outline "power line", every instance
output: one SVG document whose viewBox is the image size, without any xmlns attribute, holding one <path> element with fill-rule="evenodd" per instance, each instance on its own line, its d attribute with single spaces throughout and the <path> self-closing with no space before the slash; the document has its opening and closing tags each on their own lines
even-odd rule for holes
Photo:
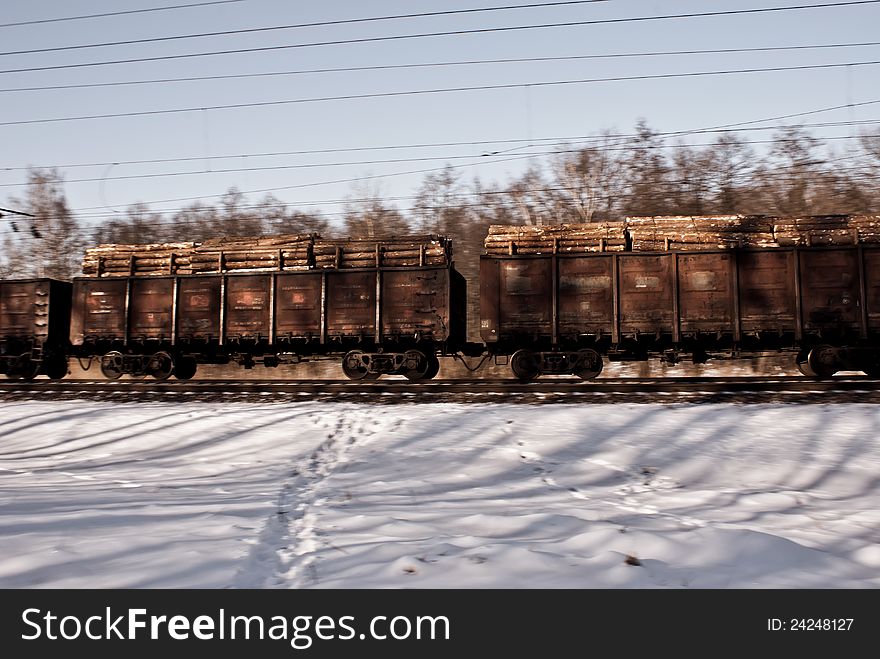
<svg viewBox="0 0 880 659">
<path fill-rule="evenodd" d="M 5 213 L 9 213 L 22 216 L 30 217 L 34 217 L 34 215 L 27 213 L 10 209 L 4 208 L 0 208 L 0 214 Z"/>
<path fill-rule="evenodd" d="M 64 169 L 182 162 L 226 160 L 290 156 L 329 154 L 392 150 L 511 144 L 521 144 L 524 149 L 532 143 L 554 143 L 600 141 L 608 139 L 621 140 L 637 136 L 637 133 L 604 133 L 599 135 L 579 135 L 527 138 L 403 144 L 357 147 L 347 147 L 285 151 L 240 153 L 211 156 L 196 156 L 135 160 L 124 160 L 84 163 L 0 167 L 0 172 L 8 172 L 32 169 Z M 767 126 L 714 129 L 703 129 L 688 131 L 656 132 L 652 134 L 658 137 L 677 136 L 701 133 L 758 131 L 794 128 L 817 128 L 872 125 L 880 123 L 880 119 L 865 119 L 830 122 L 823 122 L 792 124 L 780 124 Z M 495 156 L 500 152 L 491 152 L 480 156 Z"/>
<path fill-rule="evenodd" d="M 314 202 L 268 203 L 246 204 L 236 208 L 241 211 L 273 209 L 283 209 L 287 211 L 298 211 L 303 207 L 331 204 L 350 203 L 355 204 L 373 201 L 373 198 L 326 199 Z M 666 195 L 673 195 L 677 192 L 686 195 L 689 189 L 678 186 L 696 183 L 701 191 L 710 193 L 718 187 L 715 183 L 686 178 L 670 179 L 666 178 L 654 182 L 655 187 Z M 503 197 L 512 193 L 510 188 L 496 190 L 485 190 L 477 192 L 458 192 L 450 194 L 450 199 L 461 199 L 491 197 Z M 525 193 L 531 195 L 543 193 L 566 192 L 573 196 L 578 190 L 562 186 L 544 186 L 526 189 Z M 594 201 L 607 201 L 637 198 L 643 195 L 633 192 L 622 192 L 613 194 L 601 194 L 592 196 Z M 149 219 L 151 226 L 188 226 L 192 223 L 188 220 L 171 217 L 163 219 Z M 187 211 L 214 210 L 215 206 L 207 206 L 197 209 L 180 208 L 174 209 L 145 210 L 145 212 L 154 215 L 162 215 Z M 774 173 L 770 178 L 774 184 L 784 184 L 801 181 L 801 177 L 789 175 L 778 175 Z M 311 213 L 316 219 L 331 220 L 345 217 L 346 211 Z M 100 220 L 127 220 L 116 215 L 102 214 L 86 215 L 79 214 L 80 219 Z M 483 200 L 466 203 L 456 202 L 455 208 L 493 208 Z M 418 199 L 418 195 L 405 195 L 403 196 L 380 197 L 379 201 L 386 202 L 413 201 Z M 840 168 L 824 174 L 833 176 L 839 172 L 860 171 L 859 167 Z M 849 181 L 869 181 L 873 179 L 870 175 L 848 177 Z M 433 204 L 423 207 L 429 211 L 446 207 L 442 205 Z M 533 207 L 538 207 L 541 200 L 532 199 Z M 748 175 L 734 176 L 735 181 L 745 179 Z M 17 232 L 0 231 L 0 235 Z M 307 215 L 308 211 L 300 211 Z M 410 212 L 416 209 L 410 208 Z"/>
<path fill-rule="evenodd" d="M 354 203 L 370 201 L 370 198 L 340 198 L 311 202 L 279 202 L 271 205 L 266 203 L 246 204 L 239 207 L 244 210 L 251 209 L 264 209 L 268 207 L 297 208 L 303 206 L 311 206 L 327 204 Z M 452 197 L 485 196 L 510 194 L 510 188 L 499 190 L 483 190 L 478 193 L 462 192 L 454 193 Z M 796 165 L 779 166 L 773 174 L 773 182 L 788 182 L 800 180 L 797 176 L 779 176 L 777 172 L 781 170 L 790 169 Z M 543 186 L 531 188 L 525 191 L 530 194 L 542 192 L 571 191 L 568 187 L 551 187 Z M 118 214 L 96 213 L 84 214 L 79 212 L 77 217 L 93 219 L 119 219 Z M 192 209 L 179 207 L 153 210 L 148 212 L 161 214 L 182 212 Z M 410 195 L 406 196 L 383 197 L 381 201 L 401 201 L 418 199 L 418 195 Z M 690 182 L 692 179 L 665 179 L 659 183 L 666 186 Z M 821 164 L 830 164 L 856 158 L 860 155 L 848 155 L 825 161 Z M 860 166 L 844 168 L 837 168 L 830 172 L 823 172 L 831 175 L 841 172 L 863 170 Z M 340 216 L 340 213 L 321 213 L 320 218 Z M 186 221 L 171 220 L 160 224 L 186 224 Z M 875 180 L 869 175 L 865 177 L 850 178 L 850 180 Z M 735 178 L 748 177 L 748 172 L 733 177 Z M 632 193 L 625 195 L 618 195 L 625 197 L 634 196 Z M 80 210 L 88 210 L 102 207 L 91 207 Z M 483 206 L 486 204 L 480 203 L 471 206 Z M 518 160 L 523 158 L 519 157 L 507 160 Z M 309 187 L 307 186 L 288 186 L 292 187 Z M 439 171 L 437 170 L 419 170 L 423 171 Z M 176 200 L 163 200 L 167 201 L 178 201 Z M 200 207 L 206 209 L 211 207 Z"/>
<path fill-rule="evenodd" d="M 228 4 L 241 2 L 245 0 L 216 0 L 207 2 L 176 5 L 152 8 L 101 13 L 95 14 L 34 20 L 10 23 L 0 24 L 0 28 L 12 27 L 80 20 L 108 17 L 124 15 L 137 14 L 200 7 L 212 5 Z"/>
<path fill-rule="evenodd" d="M 386 174 L 366 176 L 305 184 L 248 190 L 240 190 L 240 194 L 254 194 L 312 187 L 341 183 L 348 183 L 397 176 L 431 173 L 452 169 L 460 169 L 475 166 L 519 161 L 533 157 L 532 155 L 487 160 L 483 158 L 470 163 L 440 167 L 396 172 Z M 880 99 L 856 103 L 825 107 L 812 110 L 706 127 L 695 129 L 664 133 L 665 136 L 671 136 L 703 133 L 738 127 L 751 126 L 758 124 L 824 113 L 851 107 L 870 105 L 880 103 Z M 192 197 L 152 200 L 138 203 L 155 204 L 196 201 L 224 196 L 226 193 L 211 195 L 203 195 Z M 78 213 L 91 210 L 106 209 L 105 205 L 79 208 Z M 161 209 L 157 212 L 174 212 L 175 209 Z"/>
<path fill-rule="evenodd" d="M 0 89 L 0 93 L 96 88 L 135 85 L 239 79 L 333 73 L 432 68 L 494 64 L 550 62 L 667 56 L 720 54 L 733 54 L 839 48 L 879 46 L 880 42 L 847 43 L 741 48 L 666 51 L 560 56 L 451 61 L 382 65 L 305 69 L 284 71 L 152 79 L 115 81 L 109 82 L 10 88 Z"/>
<path fill-rule="evenodd" d="M 880 64 L 880 60 L 857 62 L 742 69 L 629 76 L 551 81 L 541 81 L 526 83 L 515 83 L 439 88 L 331 96 L 206 106 L 85 115 L 0 122 L 0 126 L 24 125 L 100 119 L 149 116 L 195 112 L 209 110 L 238 109 L 336 101 L 356 100 L 477 91 L 489 91 L 528 87 L 541 87 L 641 80 L 651 80 L 724 75 L 823 69 L 875 65 Z"/>
<path fill-rule="evenodd" d="M 507 32 L 527 30 L 665 20 L 763 13 L 877 4 L 880 0 L 853 0 L 848 2 L 763 8 L 692 13 L 562 22 L 514 26 L 406 34 L 313 42 L 241 49 L 230 49 L 186 54 L 112 60 L 97 62 L 0 70 L 0 74 L 54 70 L 108 65 L 162 61 L 219 55 L 265 52 L 299 48 L 356 44 L 424 38 Z M 26 51 L 11 51 L 0 55 L 12 55 L 97 46 L 93 44 L 71 47 Z M 199 36 L 212 36 L 237 33 L 236 30 L 218 33 L 205 33 L 201 35 L 182 35 L 188 38 Z M 277 26 L 273 28 L 255 28 L 264 30 L 273 29 L 287 29 L 300 26 Z M 101 45 L 121 45 L 135 42 L 115 42 Z M 156 40 L 166 40 L 173 37 L 164 37 Z"/>
<path fill-rule="evenodd" d="M 812 110 L 712 126 L 689 130 L 670 132 L 665 136 L 675 136 L 691 134 L 697 134 L 731 128 L 749 126 L 757 124 L 819 114 L 854 107 L 880 104 L 880 99 L 875 99 L 858 103 L 824 107 Z M 477 165 L 502 163 L 522 160 L 531 156 L 521 156 L 510 158 L 491 160 L 481 159 L 473 163 L 399 172 L 380 175 L 364 176 L 356 178 L 322 182 L 313 184 L 306 184 L 307 187 L 345 183 L 396 176 L 437 172 L 447 169 L 458 169 Z M 191 197 L 154 200 L 144 203 L 166 203 L 195 201 L 215 197 L 222 197 L 223 193 L 212 195 L 203 195 Z M 293 189 L 304 186 L 293 185 L 240 191 L 244 194 L 254 194 Z M 105 208 L 103 206 L 85 207 L 79 210 L 92 210 Z"/>
<path fill-rule="evenodd" d="M 207 169 L 178 172 L 168 172 L 80 178 L 66 180 L 65 184 L 103 181 L 132 180 L 211 174 L 248 173 L 336 167 L 410 163 L 419 162 L 450 161 L 481 157 L 474 154 L 458 154 L 437 156 L 330 162 L 326 163 L 302 163 L 298 164 L 216 169 Z M 666 149 L 688 148 L 713 146 L 713 143 L 700 143 L 696 144 L 664 144 L 648 146 L 647 148 Z M 584 148 L 530 152 L 529 156 L 541 156 L 580 152 Z M 758 144 L 773 144 L 779 142 L 791 141 L 785 138 L 769 140 L 741 140 L 739 144 L 751 145 Z M 813 138 L 822 141 L 851 140 L 861 138 L 856 135 L 843 135 Z M 39 185 L 39 183 L 0 183 L 0 188 Z M 626 151 L 631 147 L 603 147 L 603 152 Z M 538 145 L 528 144 L 515 149 L 533 148 Z"/>
<path fill-rule="evenodd" d="M 333 20 L 265 27 L 167 36 L 110 42 L 106 42 L 17 51 L 1 52 L 0 56 L 53 52 L 115 46 L 174 41 L 176 40 L 257 33 L 284 30 L 346 25 L 373 22 L 407 19 L 496 12 L 526 9 L 591 4 L 610 0 L 571 0 L 554 2 L 499 6 L 483 8 L 474 8 L 459 10 L 449 10 L 346 19 Z"/>
<path fill-rule="evenodd" d="M 390 174 L 365 176 L 306 184 L 302 184 L 244 191 L 238 190 L 241 194 L 268 193 L 284 190 L 301 189 L 315 187 L 337 183 L 349 183 L 393 176 L 428 173 L 443 171 L 447 169 L 458 169 L 485 164 L 503 163 L 517 161 L 532 158 L 534 154 L 489 161 L 478 161 L 461 165 L 453 165 L 436 168 L 405 171 Z M 183 201 L 198 201 L 206 197 L 194 197 L 171 199 L 149 202 L 138 202 L 148 206 L 152 203 L 163 203 Z M 105 207 L 85 207 L 79 210 L 79 216 L 96 218 L 117 217 L 104 213 L 83 215 L 81 211 L 101 209 Z M 157 209 L 155 212 L 166 213 L 172 213 L 186 211 L 187 207 Z M 346 203 L 348 199 L 338 199 L 334 201 L 326 200 L 320 203 Z M 228 191 L 214 197 L 222 197 L 227 195 Z M 298 204 L 282 204 L 288 206 L 294 206 Z M 254 207 L 261 207 L 265 205 L 258 204 Z M 298 205 L 306 205 L 304 201 Z M 845 158 L 852 158 L 852 155 Z M 844 171 L 840 169 L 835 171 Z"/>
</svg>

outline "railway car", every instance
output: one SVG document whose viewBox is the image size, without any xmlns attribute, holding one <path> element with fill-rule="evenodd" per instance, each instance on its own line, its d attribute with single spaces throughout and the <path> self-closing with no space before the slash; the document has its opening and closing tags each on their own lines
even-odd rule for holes
<svg viewBox="0 0 880 659">
<path fill-rule="evenodd" d="M 515 377 L 525 381 L 547 374 L 572 374 L 586 380 L 599 376 L 606 360 L 643 360 L 656 355 L 668 363 L 748 356 L 769 350 L 788 351 L 804 376 L 828 377 L 841 370 L 858 370 L 880 378 L 880 215 L 779 218 L 763 216 L 681 216 L 542 227 L 491 225 L 480 261 L 480 343 L 466 342 L 466 283 L 452 262 L 451 240 L 435 235 L 325 241 L 313 234 L 142 245 L 103 245 L 87 250 L 82 276 L 69 283 L 45 279 L 0 282 L 0 368 L 9 378 L 64 377 L 69 357 L 96 362 L 105 377 L 138 376 L 193 378 L 200 364 L 236 363 L 245 368 L 270 367 L 314 359 L 339 359 L 344 375 L 357 381 L 392 373 L 423 381 L 438 374 L 440 356 L 481 356 L 509 364 Z"/>
<path fill-rule="evenodd" d="M 438 355 L 457 351 L 465 340 L 465 281 L 450 262 L 440 265 L 385 266 L 378 255 L 372 267 L 329 267 L 296 271 L 224 272 L 203 275 L 82 277 L 74 279 L 70 339 L 73 355 L 98 358 L 103 375 L 114 380 L 122 375 L 191 378 L 200 363 L 237 363 L 249 369 L 256 364 L 271 367 L 315 357 L 341 356 L 342 370 L 349 379 L 374 378 L 386 373 L 401 374 L 413 380 L 434 378 L 439 369 Z"/>
<path fill-rule="evenodd" d="M 639 360 L 656 353 L 672 363 L 688 353 L 696 363 L 717 356 L 736 357 L 748 352 L 771 349 L 791 350 L 803 375 L 827 377 L 840 370 L 859 370 L 880 377 L 880 246 L 855 244 L 850 246 L 792 247 L 688 251 L 559 253 L 555 248 L 540 254 L 491 254 L 480 257 L 481 337 L 491 353 L 508 358 L 515 377 L 526 381 L 544 374 L 573 374 L 585 379 L 599 376 L 605 355 L 612 360 Z"/>
<path fill-rule="evenodd" d="M 68 336 L 71 299 L 71 283 L 47 278 L 34 279 L 10 280 L 0 282 L 0 372 L 12 379 L 32 379 L 41 374 L 53 379 L 63 378 L 67 373 Z"/>
</svg>

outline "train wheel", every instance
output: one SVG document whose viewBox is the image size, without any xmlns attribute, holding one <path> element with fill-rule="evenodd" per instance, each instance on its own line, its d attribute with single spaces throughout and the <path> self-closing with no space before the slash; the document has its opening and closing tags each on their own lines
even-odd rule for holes
<svg viewBox="0 0 880 659">
<path fill-rule="evenodd" d="M 583 380 L 588 380 L 593 379 L 601 373 L 603 368 L 603 360 L 601 355 L 596 351 L 592 349 L 586 349 L 578 351 L 576 360 L 572 373 Z"/>
<path fill-rule="evenodd" d="M 197 371 L 197 362 L 195 358 L 187 356 L 179 357 L 174 366 L 174 375 L 177 380 L 188 380 L 194 377 Z"/>
<path fill-rule="evenodd" d="M 20 355 L 17 361 L 16 370 L 19 376 L 20 377 L 25 380 L 33 380 L 39 372 L 40 368 L 40 363 L 32 360 L 31 353 L 28 352 Z"/>
<path fill-rule="evenodd" d="M 428 357 L 428 370 L 426 371 L 424 379 L 428 380 L 432 379 L 438 375 L 440 368 L 440 364 L 439 360 L 435 354 L 429 354 Z"/>
<path fill-rule="evenodd" d="M 818 378 L 829 378 L 835 374 L 839 368 L 836 351 L 832 346 L 825 345 L 821 345 L 813 348 L 808 355 L 807 360 L 808 365 Z"/>
<path fill-rule="evenodd" d="M 343 357 L 342 364 L 343 373 L 351 380 L 362 380 L 367 378 L 369 374 L 368 367 L 365 358 L 365 353 L 360 350 L 354 350 L 349 352 Z"/>
<path fill-rule="evenodd" d="M 816 374 L 809 365 L 808 360 L 808 356 L 809 352 L 805 350 L 801 350 L 795 357 L 795 362 L 797 367 L 801 374 L 807 377 L 816 377 Z"/>
<path fill-rule="evenodd" d="M 113 380 L 120 378 L 123 373 L 123 355 L 117 351 L 112 351 L 107 353 L 101 358 L 100 365 L 100 369 L 105 378 Z"/>
<path fill-rule="evenodd" d="M 540 359 L 537 354 L 529 350 L 522 349 L 517 351 L 511 356 L 510 365 L 515 376 L 521 381 L 525 382 L 537 378 L 540 373 Z"/>
<path fill-rule="evenodd" d="M 430 368 L 430 363 L 428 357 L 422 352 L 415 350 L 409 350 L 404 353 L 404 360 L 401 369 L 405 377 L 410 380 L 416 381 L 425 379 Z"/>
<path fill-rule="evenodd" d="M 48 378 L 55 380 L 63 379 L 68 373 L 68 366 L 67 359 L 63 357 L 57 356 L 43 362 L 44 371 Z"/>
<path fill-rule="evenodd" d="M 147 373 L 157 380 L 167 380 L 174 371 L 175 365 L 174 361 L 170 354 L 164 351 L 160 351 L 151 356 L 145 369 Z"/>
</svg>

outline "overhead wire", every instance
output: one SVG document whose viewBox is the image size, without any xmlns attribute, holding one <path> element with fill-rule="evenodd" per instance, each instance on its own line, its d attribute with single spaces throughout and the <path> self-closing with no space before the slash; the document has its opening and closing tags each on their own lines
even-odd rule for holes
<svg viewBox="0 0 880 659">
<path fill-rule="evenodd" d="M 729 48 L 613 53 L 581 55 L 524 57 L 395 64 L 337 67 L 247 73 L 114 81 L 106 82 L 0 88 L 0 93 L 47 91 L 173 83 L 289 76 L 313 74 L 341 73 L 486 65 L 500 64 L 554 62 L 629 58 L 718 54 L 739 54 L 763 52 L 778 52 L 880 46 L 880 42 L 851 42 L 849 43 L 819 44 L 742 48 Z"/>
<path fill-rule="evenodd" d="M 559 22 L 443 31 L 330 40 L 237 49 L 229 49 L 172 55 L 111 60 L 96 62 L 0 70 L 1 74 L 41 71 L 173 60 L 221 55 L 276 51 L 303 48 L 347 45 L 416 39 L 532 30 L 652 21 L 713 17 L 842 7 L 879 4 L 880 0 L 852 0 L 847 2 L 829 3 L 704 12 Z M 113 42 L 27 51 L 9 51 L 0 55 L 16 55 L 113 45 L 131 45 L 137 41 L 131 40 L 123 42 Z M 179 35 L 179 39 L 207 36 L 216 36 L 240 33 L 242 31 L 225 31 L 214 33 L 202 33 L 198 35 Z M 289 29 L 307 25 L 303 24 L 295 26 L 274 26 L 270 28 L 254 28 L 250 30 Z M 161 37 L 153 40 L 168 40 L 174 37 Z"/>
<path fill-rule="evenodd" d="M 880 104 L 880 98 L 856 103 L 831 106 L 805 111 L 717 125 L 688 130 L 672 131 L 663 135 L 670 137 L 708 132 L 737 127 L 753 126 L 758 124 L 825 113 L 852 107 Z M 513 161 L 518 161 L 531 156 L 496 159 L 481 158 L 471 163 L 433 168 L 422 169 L 367 176 L 308 184 L 308 187 L 345 183 L 416 174 L 421 174 L 437 172 L 447 169 L 456 169 L 465 168 L 477 165 L 503 163 Z M 148 200 L 143 203 L 154 204 L 194 201 L 220 197 L 226 193 L 156 200 Z M 242 190 L 242 194 L 256 194 L 293 189 L 301 186 L 296 185 L 246 190 Z M 104 206 L 82 207 L 80 210 L 104 209 Z"/>
<path fill-rule="evenodd" d="M 196 175 L 276 171 L 353 166 L 460 160 L 481 157 L 470 152 L 470 154 L 450 154 L 433 156 L 352 161 L 343 161 L 319 163 L 305 163 L 265 166 L 254 166 L 235 168 L 215 168 L 185 171 L 78 178 L 65 180 L 64 184 L 103 181 L 148 179 Z M 696 148 L 714 146 L 715 143 L 679 144 L 666 144 L 648 145 L 640 148 L 657 149 Z M 532 151 L 526 156 L 542 156 L 581 152 L 585 147 L 571 149 L 556 149 L 548 151 Z M 737 144 L 746 145 L 769 144 L 790 141 L 786 137 L 766 140 L 740 140 Z M 841 135 L 815 138 L 819 141 L 853 140 L 860 139 L 860 135 Z M 1 183 L 0 188 L 38 185 L 38 183 Z M 627 150 L 632 147 L 603 147 L 603 152 L 613 152 Z M 537 145 L 527 144 L 515 149 L 533 148 Z M 875 120 L 870 123 L 879 124 L 880 120 Z M 848 126 L 851 122 L 840 122 Z"/>
<path fill-rule="evenodd" d="M 559 143 L 574 141 L 581 143 L 625 140 L 637 136 L 637 133 L 603 133 L 596 135 L 583 135 L 460 141 L 425 143 L 391 144 L 374 146 L 346 147 L 265 152 L 235 153 L 210 156 L 194 156 L 133 160 L 119 160 L 99 162 L 33 165 L 23 166 L 0 166 L 0 172 L 22 171 L 32 169 L 65 169 L 130 165 L 219 160 L 344 153 L 391 150 L 510 144 L 523 144 L 548 142 Z M 651 132 L 654 137 L 678 136 L 724 132 L 739 132 L 754 131 L 870 125 L 876 124 L 880 119 L 864 119 L 832 122 L 822 122 L 743 127 L 739 127 L 735 124 L 729 124 L 725 127 L 661 132 Z M 810 114 L 851 107 L 845 105 L 804 113 Z M 498 151 L 479 155 L 497 155 Z M 780 118 L 787 118 L 799 115 L 787 115 Z M 880 103 L 880 99 L 866 103 Z"/>
<path fill-rule="evenodd" d="M 591 4 L 603 0 L 577 0 L 568 2 L 555 2 L 457 10 L 448 10 L 351 19 L 346 19 L 218 31 L 82 44 L 24 50 L 0 52 L 0 56 L 46 53 L 94 48 L 135 45 L 188 39 L 249 34 L 286 30 L 392 20 L 505 11 L 535 8 L 545 9 L 553 6 Z M 849 0 L 842 2 L 742 9 L 632 17 L 597 19 L 546 24 L 488 28 L 361 38 L 302 44 L 293 44 L 288 47 L 308 47 L 318 45 L 338 45 L 399 39 L 420 38 L 428 36 L 451 36 L 522 29 L 538 29 L 544 27 L 558 27 L 607 24 L 725 16 L 842 7 L 877 4 L 880 0 Z"/>
<path fill-rule="evenodd" d="M 247 0 L 213 0 L 208 2 L 181 4 L 168 6 L 138 9 L 73 16 L 38 19 L 0 24 L 0 28 L 14 27 L 82 20 L 135 14 L 152 13 L 156 12 L 228 4 L 239 3 Z"/>
<path fill-rule="evenodd" d="M 266 107 L 323 102 L 357 100 L 479 91 L 493 91 L 520 88 L 527 88 L 641 80 L 654 80 L 706 76 L 839 68 L 874 65 L 880 64 L 880 60 L 825 64 L 733 69 L 729 70 L 623 76 L 600 78 L 541 81 L 409 90 L 390 92 L 377 92 L 252 102 L 135 111 L 20 120 L 0 122 L 0 126 L 28 125 L 102 119 L 139 117 L 221 110 Z"/>
</svg>

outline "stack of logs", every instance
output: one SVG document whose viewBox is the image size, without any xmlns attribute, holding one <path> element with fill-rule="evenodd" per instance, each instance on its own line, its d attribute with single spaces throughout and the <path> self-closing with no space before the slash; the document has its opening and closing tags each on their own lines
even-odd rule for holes
<svg viewBox="0 0 880 659">
<path fill-rule="evenodd" d="M 232 237 L 212 239 L 201 243 L 191 242 L 152 244 L 103 244 L 86 250 L 83 262 L 83 274 L 87 276 L 123 276 L 176 275 L 245 271 L 292 271 L 319 268 L 356 268 L 448 265 L 451 260 L 451 243 L 445 238 L 434 236 L 407 236 L 388 240 L 374 239 L 321 240 L 315 234 L 260 237 Z"/>
<path fill-rule="evenodd" d="M 602 251 L 625 251 L 627 244 L 624 222 L 606 222 L 602 223 L 526 226 L 490 225 L 485 242 L 486 253 L 492 255 L 533 254 L 564 253 L 580 253 Z"/>
<path fill-rule="evenodd" d="M 774 219 L 762 216 L 717 215 L 709 216 L 626 217 L 625 223 L 632 251 L 657 251 L 670 250 L 686 251 L 743 247 L 778 247 L 773 233 Z"/>
<path fill-rule="evenodd" d="M 340 268 L 434 266 L 447 265 L 451 259 L 451 243 L 445 238 L 433 235 L 399 237 L 389 240 L 364 239 L 316 240 L 313 247 L 316 268 Z"/>
<path fill-rule="evenodd" d="M 254 238 L 237 238 L 228 237 L 208 240 L 195 247 L 191 257 L 193 274 L 243 270 L 254 271 L 266 270 L 277 271 L 308 270 L 312 263 L 312 249 L 314 237 L 310 234 L 303 235 L 283 235 Z"/>
<path fill-rule="evenodd" d="M 83 274 L 89 276 L 108 276 L 134 274 L 138 275 L 177 274 L 191 274 L 191 257 L 197 244 L 192 242 L 182 242 L 180 243 L 143 244 L 103 244 L 86 250 L 82 266 Z"/>
<path fill-rule="evenodd" d="M 836 216 L 820 216 L 797 218 L 776 218 L 774 225 L 774 235 L 778 244 L 782 246 L 796 245 L 800 246 L 823 245 L 851 245 L 855 243 L 880 243 L 880 215 L 838 215 Z"/>
<path fill-rule="evenodd" d="M 848 245 L 863 243 L 880 243 L 880 215 L 843 215 L 800 217 L 785 217 L 730 215 L 703 216 L 628 217 L 622 222 L 535 226 L 491 225 L 485 243 L 486 253 L 493 255 L 564 253 L 602 251 L 662 251 L 667 250 L 690 251 L 739 248 L 765 248 L 795 246 Z"/>
</svg>

